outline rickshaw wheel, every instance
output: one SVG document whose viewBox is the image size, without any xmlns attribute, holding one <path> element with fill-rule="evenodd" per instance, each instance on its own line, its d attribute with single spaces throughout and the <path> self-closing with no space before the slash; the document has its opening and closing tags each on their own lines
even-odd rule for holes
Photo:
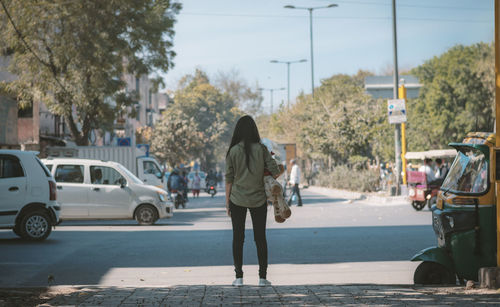
<svg viewBox="0 0 500 307">
<path fill-rule="evenodd" d="M 432 285 L 443 284 L 456 284 L 456 278 L 454 273 L 449 271 L 446 267 L 438 263 L 434 262 L 424 261 L 419 265 L 415 271 L 414 276 L 414 284 Z"/>
<path fill-rule="evenodd" d="M 425 207 L 426 203 L 421 201 L 413 201 L 412 204 L 413 208 L 418 211 L 422 210 Z"/>
</svg>

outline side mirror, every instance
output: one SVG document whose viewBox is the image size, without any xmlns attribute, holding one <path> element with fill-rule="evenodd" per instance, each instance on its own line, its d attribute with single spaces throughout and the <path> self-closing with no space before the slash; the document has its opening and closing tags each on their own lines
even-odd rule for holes
<svg viewBox="0 0 500 307">
<path fill-rule="evenodd" d="M 119 180 L 120 188 L 124 188 L 125 187 L 127 182 L 126 181 L 124 178 L 120 178 Z"/>
</svg>

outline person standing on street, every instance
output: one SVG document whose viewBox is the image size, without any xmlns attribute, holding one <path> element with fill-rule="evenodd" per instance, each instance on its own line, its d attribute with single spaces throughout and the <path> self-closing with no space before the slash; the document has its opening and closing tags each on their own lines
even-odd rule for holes
<svg viewBox="0 0 500 307">
<path fill-rule="evenodd" d="M 300 178 L 300 170 L 297 164 L 295 159 L 292 159 L 290 162 L 292 166 L 291 170 L 290 179 L 290 183 L 292 187 L 292 193 L 288 201 L 288 204 L 290 207 L 292 199 L 294 195 L 297 195 L 298 199 L 298 206 L 303 206 L 299 188 Z"/>
<path fill-rule="evenodd" d="M 226 212 L 232 219 L 233 237 L 232 247 L 236 278 L 233 282 L 233 286 L 243 286 L 243 248 L 245 232 L 245 223 L 247 211 L 250 211 L 259 265 L 259 286 L 267 286 L 271 284 L 267 279 L 268 255 L 266 235 L 267 200 L 264 184 L 264 169 L 268 170 L 275 179 L 280 175 L 280 169 L 265 146 L 261 144 L 260 136 L 256 125 L 253 119 L 248 115 L 240 118 L 236 125 L 226 157 Z"/>
</svg>

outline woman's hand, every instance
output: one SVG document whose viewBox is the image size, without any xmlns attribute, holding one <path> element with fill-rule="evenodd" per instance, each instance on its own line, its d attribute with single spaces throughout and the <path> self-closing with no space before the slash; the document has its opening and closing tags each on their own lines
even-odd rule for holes
<svg viewBox="0 0 500 307">
<path fill-rule="evenodd" d="M 231 217 L 230 206 L 229 208 L 229 204 L 227 201 L 226 206 L 226 214 L 230 217 Z"/>
</svg>

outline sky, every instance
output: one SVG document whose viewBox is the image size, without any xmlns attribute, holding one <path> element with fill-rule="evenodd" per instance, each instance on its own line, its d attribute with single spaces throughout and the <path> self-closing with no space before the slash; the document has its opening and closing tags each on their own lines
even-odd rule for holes
<svg viewBox="0 0 500 307">
<path fill-rule="evenodd" d="M 309 14 L 307 10 L 287 9 L 283 6 L 309 7 L 326 6 L 333 3 L 339 7 L 313 10 L 314 78 L 316 87 L 320 85 L 320 81 L 335 74 L 354 74 L 362 68 L 381 75 L 393 66 L 392 0 L 340 0 L 336 1 L 318 0 L 181 0 L 183 7 L 175 23 L 174 51 L 178 54 L 174 59 L 175 67 L 164 75 L 166 89 L 175 89 L 178 80 L 183 76 L 194 72 L 198 67 L 213 77 L 218 71 L 227 72 L 235 69 L 249 84 L 269 89 L 287 88 L 287 68 L 285 64 L 272 64 L 270 60 L 291 61 L 306 59 L 305 63 L 290 64 L 290 88 L 291 104 L 300 92 L 311 93 L 310 37 Z M 494 0 L 396 0 L 397 20 L 398 66 L 402 71 L 416 66 L 458 44 L 468 45 L 480 42 L 492 42 L 494 38 Z M 274 111 L 279 104 L 287 102 L 287 91 L 274 91 Z M 270 91 L 264 91 L 263 109 L 266 113 L 270 112 Z"/>
</svg>

